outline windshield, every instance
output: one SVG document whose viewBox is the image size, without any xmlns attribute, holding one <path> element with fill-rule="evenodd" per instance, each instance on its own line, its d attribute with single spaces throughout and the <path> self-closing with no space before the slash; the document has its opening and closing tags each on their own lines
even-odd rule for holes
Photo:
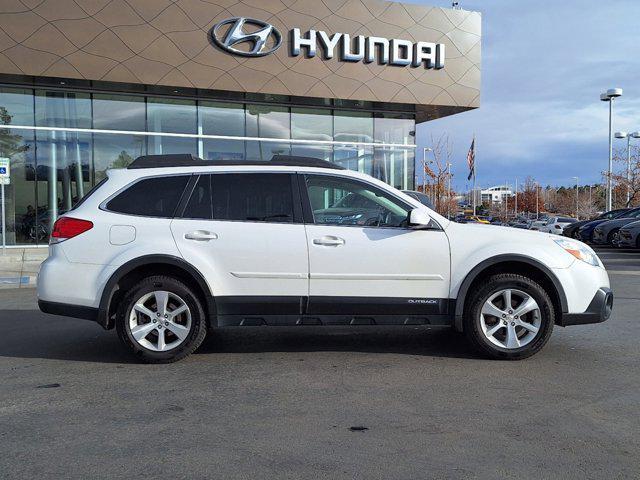
<svg viewBox="0 0 640 480">
<path fill-rule="evenodd" d="M 613 219 L 622 218 L 626 217 L 629 213 L 631 211 L 628 209 L 624 209 L 624 210 L 616 212 L 611 218 Z"/>
<path fill-rule="evenodd" d="M 406 194 L 417 200 L 422 204 L 426 206 L 431 209 L 435 209 L 429 197 L 423 193 L 414 191 L 404 191 L 402 192 Z"/>
</svg>

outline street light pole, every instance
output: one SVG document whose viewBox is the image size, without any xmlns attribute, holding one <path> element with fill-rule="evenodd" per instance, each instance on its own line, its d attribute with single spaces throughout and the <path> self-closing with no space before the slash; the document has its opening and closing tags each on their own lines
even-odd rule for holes
<svg viewBox="0 0 640 480">
<path fill-rule="evenodd" d="M 601 101 L 609 102 L 609 158 L 607 178 L 607 211 L 612 210 L 612 181 L 613 159 L 613 132 L 612 128 L 613 102 L 614 98 L 620 97 L 623 92 L 621 88 L 612 88 L 601 94 L 600 97 Z"/>
<path fill-rule="evenodd" d="M 540 219 L 539 218 L 539 185 L 536 181 L 535 187 L 536 185 L 536 220 Z"/>
<path fill-rule="evenodd" d="M 630 151 L 631 143 L 631 138 L 640 138 L 640 131 L 630 133 L 624 132 L 616 132 L 615 137 L 619 139 L 627 138 L 627 171 L 626 175 L 627 181 L 627 197 L 626 204 L 627 208 L 630 204 L 631 198 L 631 149 Z"/>
<path fill-rule="evenodd" d="M 424 147 L 423 150 L 423 159 L 422 163 L 423 169 L 423 178 L 422 180 L 423 192 L 426 196 L 426 174 L 427 156 L 427 152 L 432 150 L 432 149 L 428 147 Z"/>
<path fill-rule="evenodd" d="M 514 219 L 517 219 L 518 213 L 518 180 L 516 177 L 515 184 L 515 201 L 514 199 L 515 206 L 514 211 L 515 215 Z"/>
<path fill-rule="evenodd" d="M 447 218 L 450 219 L 451 199 L 451 163 L 447 161 L 447 175 L 448 179 L 447 196 Z"/>
<path fill-rule="evenodd" d="M 573 178 L 575 179 L 576 183 L 576 220 L 579 220 L 579 177 L 575 176 Z"/>
</svg>

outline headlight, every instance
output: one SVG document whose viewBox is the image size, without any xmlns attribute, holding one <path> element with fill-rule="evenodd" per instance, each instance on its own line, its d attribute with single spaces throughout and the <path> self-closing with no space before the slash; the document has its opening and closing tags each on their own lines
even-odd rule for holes
<svg viewBox="0 0 640 480">
<path fill-rule="evenodd" d="M 594 266 L 602 266 L 595 252 L 589 246 L 564 238 L 553 239 L 555 243 L 576 258 Z"/>
</svg>

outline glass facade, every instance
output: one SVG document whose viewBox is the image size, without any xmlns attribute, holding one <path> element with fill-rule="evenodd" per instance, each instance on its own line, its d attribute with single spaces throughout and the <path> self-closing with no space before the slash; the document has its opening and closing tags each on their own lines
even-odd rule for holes
<svg viewBox="0 0 640 480">
<path fill-rule="evenodd" d="M 89 189 L 103 178 L 107 169 L 125 167 L 138 156 L 147 154 L 190 153 L 211 161 L 226 160 L 268 160 L 275 154 L 309 156 L 331 161 L 348 168 L 369 174 L 401 189 L 413 189 L 415 149 L 414 141 L 415 121 L 413 114 L 395 114 L 357 110 L 234 102 L 64 90 L 0 87 L 0 157 L 9 158 L 11 165 L 11 183 L 6 185 L 7 245 L 46 245 L 51 227 L 57 217 L 71 208 Z"/>
</svg>

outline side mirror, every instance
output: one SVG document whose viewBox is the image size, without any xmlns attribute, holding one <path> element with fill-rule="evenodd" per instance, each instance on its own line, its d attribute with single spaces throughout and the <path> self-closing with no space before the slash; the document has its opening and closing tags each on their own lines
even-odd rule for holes
<svg viewBox="0 0 640 480">
<path fill-rule="evenodd" d="M 429 215 L 425 210 L 416 208 L 409 212 L 408 225 L 411 227 L 415 227 L 419 228 L 422 227 L 426 227 L 430 224 L 431 219 Z"/>
</svg>

